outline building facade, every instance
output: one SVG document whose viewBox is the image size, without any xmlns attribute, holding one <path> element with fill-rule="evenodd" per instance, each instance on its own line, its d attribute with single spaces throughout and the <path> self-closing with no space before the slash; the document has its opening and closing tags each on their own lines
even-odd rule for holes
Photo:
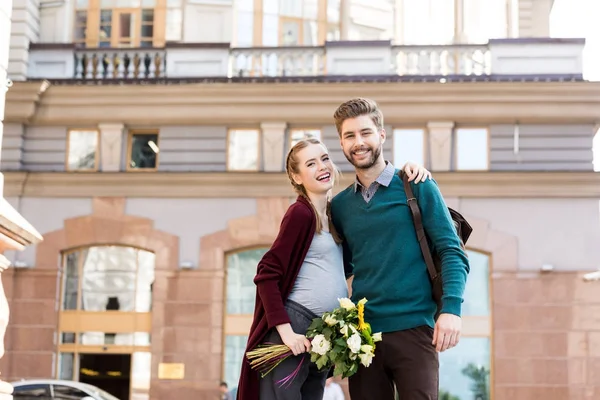
<svg viewBox="0 0 600 400">
<path fill-rule="evenodd" d="M 385 156 L 398 167 L 410 159 L 431 169 L 449 205 L 465 215 L 475 229 L 468 244 L 471 267 L 465 298 L 462 343 L 441 355 L 440 389 L 457 399 L 600 399 L 600 301 L 597 284 L 583 278 L 600 266 L 600 177 L 593 170 L 592 142 L 600 120 L 600 85 L 581 79 L 583 40 L 547 38 L 551 0 L 358 1 L 170 0 L 117 1 L 101 0 L 14 0 L 8 72 L 14 83 L 7 94 L 1 157 L 5 199 L 41 233 L 45 240 L 20 252 L 4 252 L 14 266 L 2 275 L 11 313 L 1 367 L 4 379 L 61 378 L 93 383 L 124 399 L 214 399 L 221 379 L 235 389 L 254 304 L 253 278 L 257 262 L 275 238 L 283 214 L 295 196 L 283 170 L 285 154 L 295 141 L 308 136 L 321 138 L 344 173 L 336 192 L 353 182 L 352 168 L 342 154 L 331 116 L 338 104 L 354 96 L 374 98 L 383 108 L 386 129 Z M 441 27 L 434 31 L 423 29 L 423 25 Z"/>
</svg>

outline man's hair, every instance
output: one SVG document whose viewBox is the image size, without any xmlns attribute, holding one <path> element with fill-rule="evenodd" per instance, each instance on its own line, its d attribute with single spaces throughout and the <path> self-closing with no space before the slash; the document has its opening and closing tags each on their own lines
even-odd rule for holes
<svg viewBox="0 0 600 400">
<path fill-rule="evenodd" d="M 334 114 L 334 120 L 339 135 L 341 136 L 342 125 L 345 120 L 365 115 L 369 116 L 379 131 L 383 129 L 384 122 L 383 115 L 378 105 L 374 100 L 363 98 L 355 98 L 345 102 L 338 107 Z"/>
</svg>

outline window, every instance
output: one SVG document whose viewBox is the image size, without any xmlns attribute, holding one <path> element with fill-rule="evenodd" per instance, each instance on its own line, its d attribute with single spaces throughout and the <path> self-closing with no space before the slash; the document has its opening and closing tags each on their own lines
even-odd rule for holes
<svg viewBox="0 0 600 400">
<path fill-rule="evenodd" d="M 259 130 L 238 129 L 234 129 L 228 131 L 227 150 L 227 169 L 230 171 L 257 171 L 259 168 L 259 136 L 260 138 Z"/>
<path fill-rule="evenodd" d="M 89 0 L 77 0 L 76 5 L 74 24 L 74 42 L 76 47 L 85 47 L 86 43 L 87 19 L 87 10 L 89 6 Z"/>
<path fill-rule="evenodd" d="M 75 251 L 66 255 L 63 282 L 62 310 L 101 311 L 149 312 L 151 308 L 151 286 L 154 280 L 154 254 L 146 251 L 130 247 L 112 246 L 98 246 Z"/>
<path fill-rule="evenodd" d="M 247 342 L 249 330 L 253 316 L 256 292 L 256 287 L 253 281 L 258 263 L 267 250 L 266 248 L 259 248 L 230 254 L 226 258 L 227 281 L 226 285 L 226 314 L 223 371 L 223 379 L 234 392 L 239 379 L 242 362 Z"/>
<path fill-rule="evenodd" d="M 489 170 L 489 133 L 487 128 L 458 128 L 455 132 L 455 164 L 457 170 Z"/>
<path fill-rule="evenodd" d="M 455 28 L 455 0 L 431 0 L 427 1 L 419 0 L 404 0 L 402 12 L 402 21 L 401 30 L 402 44 L 411 45 L 420 45 L 449 44 L 453 43 L 456 31 Z M 435 30 L 430 28 L 435 26 Z"/>
<path fill-rule="evenodd" d="M 95 130 L 68 130 L 67 147 L 67 171 L 98 171 L 98 163 L 99 131 Z"/>
<path fill-rule="evenodd" d="M 63 385 L 53 385 L 54 396 L 53 399 L 68 400 L 78 400 L 83 398 L 90 395 L 76 388 L 71 387 Z"/>
<path fill-rule="evenodd" d="M 18 399 L 26 400 L 33 399 L 48 400 L 51 398 L 50 395 L 49 385 L 41 384 L 34 384 L 30 385 L 16 385 L 14 388 L 13 398 Z"/>
<path fill-rule="evenodd" d="M 177 37 L 175 25 L 179 22 L 179 39 L 181 28 L 181 3 L 174 0 L 168 0 L 166 13 L 164 9 L 166 0 L 77 0 L 74 29 L 74 42 L 83 47 L 120 48 L 143 47 L 162 47 L 168 34 L 170 38 Z M 155 26 L 161 26 L 170 27 L 170 29 L 155 29 Z M 163 12 L 154 12 L 157 7 L 162 8 Z"/>
<path fill-rule="evenodd" d="M 503 38 L 508 37 L 508 11 L 507 0 L 463 0 L 463 41 L 468 43 L 481 44 L 486 43 L 491 39 Z"/>
<path fill-rule="evenodd" d="M 425 160 L 424 129 L 410 129 L 402 128 L 393 130 L 393 162 L 398 169 L 406 163 L 406 162 L 411 161 L 421 165 L 425 165 Z"/>
<path fill-rule="evenodd" d="M 489 256 L 475 251 L 467 250 L 471 268 L 464 293 L 463 316 L 463 330 L 459 344 L 455 347 L 440 354 L 440 393 L 447 394 L 449 399 L 468 399 L 489 400 L 491 383 L 490 378 L 491 350 L 491 321 L 489 283 Z"/>
<path fill-rule="evenodd" d="M 292 147 L 301 140 L 310 138 L 314 138 L 321 141 L 321 130 L 317 129 L 290 129 L 290 148 Z"/>
<path fill-rule="evenodd" d="M 129 157 L 127 166 L 127 170 L 144 171 L 153 171 L 157 169 L 158 165 L 158 155 L 159 151 L 158 142 L 158 132 L 153 132 L 133 131 L 129 133 L 128 150 Z"/>
</svg>

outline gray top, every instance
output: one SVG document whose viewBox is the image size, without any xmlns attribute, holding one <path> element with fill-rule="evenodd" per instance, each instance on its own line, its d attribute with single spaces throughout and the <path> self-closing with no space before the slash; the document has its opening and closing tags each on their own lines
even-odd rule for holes
<svg viewBox="0 0 600 400">
<path fill-rule="evenodd" d="M 300 304 L 319 316 L 326 312 L 331 311 L 339 306 L 338 298 L 348 297 L 348 293 L 343 264 L 342 246 L 335 243 L 332 235 L 328 232 L 323 231 L 314 235 L 312 242 L 299 272 L 289 299 Z"/>
</svg>

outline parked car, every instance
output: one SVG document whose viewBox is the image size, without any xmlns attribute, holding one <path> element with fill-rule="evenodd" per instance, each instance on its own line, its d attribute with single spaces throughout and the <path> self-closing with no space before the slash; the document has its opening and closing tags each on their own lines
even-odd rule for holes
<svg viewBox="0 0 600 400">
<path fill-rule="evenodd" d="M 103 390 L 92 385 L 75 381 L 44 379 L 36 380 L 24 380 L 11 383 L 14 388 L 13 396 L 15 400 L 119 400 L 119 399 Z"/>
</svg>

